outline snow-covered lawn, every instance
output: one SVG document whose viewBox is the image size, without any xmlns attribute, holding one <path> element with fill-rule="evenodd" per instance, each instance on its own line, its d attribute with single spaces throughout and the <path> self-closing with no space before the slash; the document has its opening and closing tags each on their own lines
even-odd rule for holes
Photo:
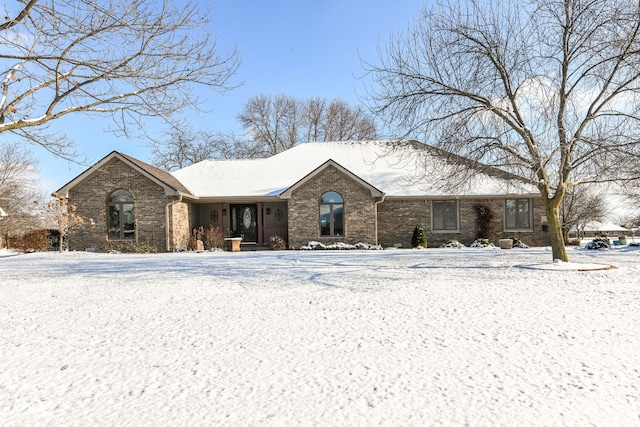
<svg viewBox="0 0 640 427">
<path fill-rule="evenodd" d="M 0 423 L 4 426 L 129 425 L 133 426 L 260 425 L 389 425 L 581 425 L 618 426 L 640 425 L 640 249 L 624 247 L 605 252 L 569 249 L 571 260 L 583 266 L 614 265 L 616 269 L 585 271 L 553 263 L 548 249 L 440 249 L 377 251 L 194 253 L 151 255 L 123 255 L 80 253 L 15 255 L 0 251 Z"/>
</svg>

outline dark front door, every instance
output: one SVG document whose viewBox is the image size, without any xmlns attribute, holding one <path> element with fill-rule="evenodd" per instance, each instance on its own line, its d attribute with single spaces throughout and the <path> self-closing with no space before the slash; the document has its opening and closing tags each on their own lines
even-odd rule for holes
<svg viewBox="0 0 640 427">
<path fill-rule="evenodd" d="M 232 217 L 232 229 L 234 236 L 241 237 L 243 242 L 257 242 L 258 233 L 257 226 L 257 205 L 253 204 L 248 204 L 244 205 L 231 205 Z"/>
</svg>

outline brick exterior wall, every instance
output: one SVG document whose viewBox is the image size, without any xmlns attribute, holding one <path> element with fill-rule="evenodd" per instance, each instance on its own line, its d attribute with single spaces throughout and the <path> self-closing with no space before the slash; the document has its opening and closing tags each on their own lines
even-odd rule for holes
<svg viewBox="0 0 640 427">
<path fill-rule="evenodd" d="M 411 248 L 411 239 L 415 226 L 419 225 L 424 228 L 428 241 L 428 247 L 437 247 L 451 239 L 457 240 L 466 245 L 471 244 L 478 236 L 478 216 L 475 206 L 479 205 L 489 208 L 494 216 L 494 232 L 488 237 L 495 245 L 500 238 L 507 238 L 516 235 L 526 244 L 532 246 L 543 246 L 549 244 L 548 234 L 542 228 L 545 209 L 541 198 L 537 197 L 532 199 L 533 205 L 532 215 L 533 225 L 531 230 L 519 231 L 504 231 L 504 220 L 505 202 L 503 198 L 485 199 L 458 199 L 459 219 L 459 230 L 455 232 L 440 232 L 432 230 L 431 207 L 431 200 L 425 199 L 412 199 L 408 200 L 388 199 L 378 205 L 378 234 L 379 244 L 385 247 L 390 247 L 398 244 L 405 248 Z"/>
<path fill-rule="evenodd" d="M 170 233 L 170 250 L 174 250 L 178 249 L 185 250 L 188 248 L 193 222 L 190 218 L 190 213 L 193 209 L 191 203 L 181 202 L 170 205 L 170 224 L 169 229 Z"/>
<path fill-rule="evenodd" d="M 94 248 L 98 251 L 105 251 L 108 233 L 107 210 L 109 196 L 114 190 L 123 189 L 131 193 L 134 199 L 135 231 L 135 242 L 153 245 L 159 253 L 166 251 L 165 207 L 171 199 L 166 195 L 162 187 L 117 158 L 113 158 L 69 191 L 69 202 L 77 207 L 77 214 L 86 217 L 93 217 L 96 223 L 96 227 L 90 227 L 87 223 L 79 225 L 69 232 L 69 249 L 83 251 L 88 248 Z M 183 207 L 177 207 L 178 211 L 183 211 Z M 177 234 L 173 239 L 178 239 Z"/>
<path fill-rule="evenodd" d="M 430 245 L 432 238 L 429 233 L 431 220 L 429 204 L 423 199 L 400 200 L 396 199 L 387 199 L 378 205 L 378 243 L 384 247 L 392 247 L 397 244 L 404 248 L 411 248 L 411 240 L 414 229 L 416 225 L 421 225 L 427 234 L 428 242 Z"/>
<path fill-rule="evenodd" d="M 333 166 L 330 166 L 311 178 L 293 191 L 288 204 L 288 225 L 289 247 L 296 249 L 310 241 L 318 241 L 324 244 L 340 242 L 351 244 L 362 242 L 375 243 L 376 206 L 370 190 Z M 344 203 L 344 236 L 331 237 L 327 236 L 320 236 L 319 211 L 319 205 L 322 194 L 331 191 L 337 192 L 342 196 Z"/>
</svg>

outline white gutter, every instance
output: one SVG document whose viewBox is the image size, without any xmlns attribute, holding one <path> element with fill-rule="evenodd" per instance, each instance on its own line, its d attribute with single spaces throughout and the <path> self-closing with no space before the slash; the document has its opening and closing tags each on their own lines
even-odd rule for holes
<svg viewBox="0 0 640 427">
<path fill-rule="evenodd" d="M 376 209 L 375 216 L 375 244 L 377 245 L 379 244 L 378 239 L 378 205 L 384 201 L 385 199 L 385 194 L 383 193 L 379 201 L 376 201 L 375 204 Z"/>
</svg>

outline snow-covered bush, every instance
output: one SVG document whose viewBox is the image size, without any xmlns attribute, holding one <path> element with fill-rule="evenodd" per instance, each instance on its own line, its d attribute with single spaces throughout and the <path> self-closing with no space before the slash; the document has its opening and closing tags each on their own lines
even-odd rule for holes
<svg viewBox="0 0 640 427">
<path fill-rule="evenodd" d="M 465 245 L 456 240 L 452 239 L 450 239 L 445 243 L 441 245 L 440 244 L 440 248 L 457 248 L 457 249 L 466 247 L 465 246 Z"/>
<path fill-rule="evenodd" d="M 378 245 L 372 245 L 367 243 L 361 242 L 357 243 L 353 245 L 340 242 L 332 243 L 334 244 L 325 245 L 320 242 L 315 241 L 311 241 L 306 244 L 300 247 L 301 250 L 353 250 L 357 249 L 362 250 L 383 250 L 382 246 Z"/>
<path fill-rule="evenodd" d="M 359 242 L 354 245 L 355 249 L 368 250 L 381 250 L 383 249 L 381 245 L 374 245 L 364 242 Z"/>
<path fill-rule="evenodd" d="M 514 248 L 528 248 L 529 246 L 524 243 L 516 236 L 512 236 L 509 238 L 513 241 L 512 246 Z"/>
<path fill-rule="evenodd" d="M 598 249 L 605 250 L 610 249 L 610 243 L 608 239 L 600 237 L 594 239 L 590 242 L 585 245 L 586 250 L 587 249 L 594 250 Z"/>
<path fill-rule="evenodd" d="M 487 239 L 481 238 L 482 239 L 477 239 L 468 247 L 473 248 L 482 248 L 489 247 L 493 248 L 496 246 Z"/>
</svg>

